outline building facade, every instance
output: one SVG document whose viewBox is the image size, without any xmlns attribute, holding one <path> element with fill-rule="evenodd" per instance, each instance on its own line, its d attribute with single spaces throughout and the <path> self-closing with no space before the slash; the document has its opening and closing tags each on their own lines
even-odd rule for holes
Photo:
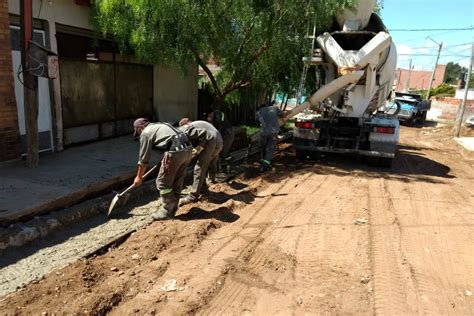
<svg viewBox="0 0 474 316">
<path fill-rule="evenodd" d="M 419 90 L 424 90 L 428 89 L 430 80 L 432 75 L 432 71 L 425 71 L 402 69 L 400 68 L 396 70 L 396 91 L 400 92 L 404 91 Z M 437 65 L 433 82 L 432 88 L 435 88 L 442 84 L 445 75 L 446 65 Z"/>
<path fill-rule="evenodd" d="M 184 116 L 193 118 L 197 116 L 198 89 L 197 82 L 197 67 L 191 67 L 186 76 L 173 69 L 168 69 L 138 60 L 132 56 L 121 54 L 112 40 L 99 38 L 93 31 L 90 2 L 81 0 L 57 0 L 46 2 L 39 0 L 33 0 L 33 40 L 58 54 L 59 69 L 55 79 L 39 78 L 38 95 L 39 110 L 38 125 L 40 140 L 40 151 L 60 151 L 70 145 L 124 135 L 130 133 L 133 120 L 138 117 L 145 117 L 155 121 L 175 121 Z M 20 153 L 26 153 L 26 144 L 23 103 L 23 86 L 17 75 L 19 71 L 21 56 L 20 52 L 19 1 L 9 0 L 6 18 L 2 18 L 2 27 L 9 31 L 8 46 L 0 45 L 1 55 L 10 55 L 10 73 L 5 72 L 6 80 L 14 90 L 14 94 L 9 100 L 12 122 L 16 122 L 16 139 L 12 139 L 18 148 L 16 152 L 13 147 L 2 144 L 1 152 L 7 151 L 13 153 L 2 160 L 18 158 Z M 1 121 L 0 131 L 7 128 L 10 132 L 13 127 Z M 2 10 L 7 11 L 7 0 L 0 0 L 3 5 Z M 5 38 L 0 36 L 2 43 Z"/>
</svg>

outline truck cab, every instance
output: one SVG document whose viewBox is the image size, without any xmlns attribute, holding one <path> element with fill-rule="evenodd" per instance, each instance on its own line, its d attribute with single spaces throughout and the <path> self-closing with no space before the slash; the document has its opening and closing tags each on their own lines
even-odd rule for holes
<svg viewBox="0 0 474 316">
<path fill-rule="evenodd" d="M 394 114 L 398 112 L 397 116 L 400 121 L 407 124 L 411 124 L 416 123 L 423 124 L 426 120 L 427 113 L 431 107 L 430 101 L 422 100 L 422 95 L 415 94 L 396 92 L 395 94 L 395 98 L 387 107 L 387 112 L 390 114 Z"/>
</svg>

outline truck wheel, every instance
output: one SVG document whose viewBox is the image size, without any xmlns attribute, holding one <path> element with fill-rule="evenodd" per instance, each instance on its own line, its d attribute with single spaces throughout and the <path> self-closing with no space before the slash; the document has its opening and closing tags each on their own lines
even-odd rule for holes
<svg viewBox="0 0 474 316">
<path fill-rule="evenodd" d="M 422 124 L 424 124 L 426 121 L 427 115 L 427 111 L 424 111 L 421 117 L 420 122 Z"/>
<path fill-rule="evenodd" d="M 295 151 L 296 157 L 297 159 L 302 160 L 306 160 L 308 159 L 308 155 L 309 155 L 308 151 L 301 150 L 297 150 Z"/>
</svg>

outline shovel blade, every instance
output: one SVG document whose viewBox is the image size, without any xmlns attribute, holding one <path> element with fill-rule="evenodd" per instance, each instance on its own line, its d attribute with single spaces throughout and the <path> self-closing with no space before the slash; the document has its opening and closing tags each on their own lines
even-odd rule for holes
<svg viewBox="0 0 474 316">
<path fill-rule="evenodd" d="M 116 203 L 119 199 L 119 194 L 117 194 L 113 199 L 110 204 L 108 211 L 108 215 L 109 217 Z"/>
</svg>

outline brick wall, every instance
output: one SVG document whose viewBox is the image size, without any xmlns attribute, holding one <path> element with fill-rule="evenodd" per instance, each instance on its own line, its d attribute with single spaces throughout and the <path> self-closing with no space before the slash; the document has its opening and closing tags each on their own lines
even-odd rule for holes
<svg viewBox="0 0 474 316">
<path fill-rule="evenodd" d="M 456 114 L 461 104 L 462 100 L 454 98 L 442 98 L 436 97 L 432 99 L 432 104 L 430 112 L 428 115 L 430 119 L 441 120 L 454 121 L 456 117 Z M 465 106 L 465 110 L 463 120 L 464 121 L 470 116 L 474 115 L 474 100 L 466 100 Z"/>
<path fill-rule="evenodd" d="M 19 146 L 20 143 L 16 104 L 14 92 L 14 86 L 12 69 L 11 48 L 8 9 L 8 0 L 0 0 L 0 161 L 10 160 L 20 157 Z"/>
<path fill-rule="evenodd" d="M 410 86 L 408 90 L 421 90 L 428 89 L 430 79 L 432 75 L 432 71 L 424 71 L 412 70 L 410 76 Z M 396 91 L 402 91 L 407 88 L 406 85 L 408 77 L 409 71 L 408 69 L 397 69 L 396 78 L 397 76 L 397 84 Z M 446 65 L 437 65 L 435 76 L 433 81 L 432 88 L 436 88 L 443 83 L 444 75 L 445 75 Z"/>
</svg>

